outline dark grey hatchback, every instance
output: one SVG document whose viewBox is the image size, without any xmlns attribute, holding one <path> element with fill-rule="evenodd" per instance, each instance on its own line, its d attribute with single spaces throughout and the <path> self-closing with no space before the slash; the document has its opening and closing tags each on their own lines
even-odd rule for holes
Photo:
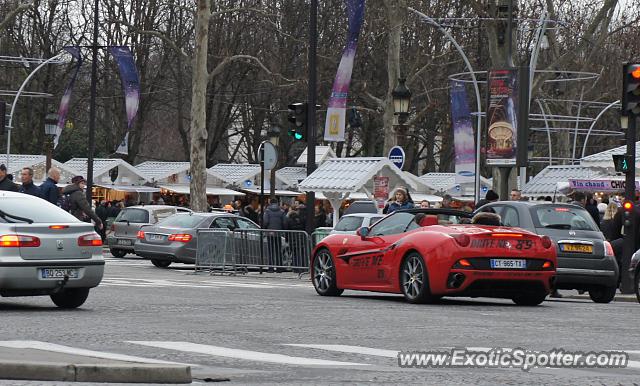
<svg viewBox="0 0 640 386">
<path fill-rule="evenodd" d="M 591 299 L 598 303 L 607 303 L 613 300 L 617 289 L 619 269 L 610 243 L 606 241 L 604 237 L 588 212 L 582 207 L 570 204 L 512 201 L 502 201 L 484 205 L 477 211 L 486 211 L 490 208 L 501 216 L 503 225 L 508 226 L 519 227 L 551 238 L 556 243 L 558 263 L 556 281 L 556 289 L 574 289 L 588 291 Z"/>
</svg>

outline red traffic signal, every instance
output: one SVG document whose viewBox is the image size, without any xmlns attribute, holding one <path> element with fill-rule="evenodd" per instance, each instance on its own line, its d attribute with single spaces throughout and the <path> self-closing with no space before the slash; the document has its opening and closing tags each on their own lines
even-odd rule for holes
<svg viewBox="0 0 640 386">
<path fill-rule="evenodd" d="M 623 203 L 623 207 L 625 211 L 631 211 L 633 209 L 634 205 L 631 201 L 626 201 Z"/>
<path fill-rule="evenodd" d="M 640 63 L 628 63 L 623 66 L 623 84 L 622 107 L 622 116 L 640 116 Z"/>
<path fill-rule="evenodd" d="M 638 67 L 637 67 L 631 71 L 631 76 L 636 79 L 640 79 L 640 66 Z"/>
</svg>

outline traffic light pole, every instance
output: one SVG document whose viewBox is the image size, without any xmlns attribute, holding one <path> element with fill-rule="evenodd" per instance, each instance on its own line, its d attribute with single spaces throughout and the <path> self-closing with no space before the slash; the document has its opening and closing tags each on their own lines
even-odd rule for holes
<svg viewBox="0 0 640 386">
<path fill-rule="evenodd" d="M 316 165 L 316 153 L 315 149 L 316 145 L 316 122 L 317 78 L 316 62 L 317 48 L 317 20 L 318 0 L 310 0 L 309 27 L 308 77 L 309 77 L 308 89 L 307 110 L 307 176 L 311 175 L 315 169 Z M 310 235 L 314 230 L 315 226 L 315 213 L 314 209 L 315 203 L 315 196 L 314 192 L 306 192 L 306 230 Z"/>
<path fill-rule="evenodd" d="M 637 233 L 636 227 L 639 225 L 635 222 L 636 217 L 635 213 L 638 209 L 635 204 L 627 220 L 625 217 L 624 228 L 623 255 L 621 261 L 622 263 L 620 268 L 621 280 L 620 289 L 622 293 L 629 294 L 634 292 L 633 284 L 633 280 L 628 271 L 632 255 L 636 249 L 636 243 L 635 236 Z M 635 161 L 636 141 L 636 116 L 632 114 L 628 116 L 628 126 L 626 133 L 628 169 L 625 178 L 625 199 L 635 203 L 635 179 L 636 165 Z"/>
</svg>

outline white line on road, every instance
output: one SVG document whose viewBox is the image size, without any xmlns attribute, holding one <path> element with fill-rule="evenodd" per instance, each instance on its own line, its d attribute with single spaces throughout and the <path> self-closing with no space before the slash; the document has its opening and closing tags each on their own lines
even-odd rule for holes
<svg viewBox="0 0 640 386">
<path fill-rule="evenodd" d="M 392 358 L 396 359 L 398 355 L 399 351 L 393 350 L 379 349 L 366 347 L 345 345 L 332 345 L 310 344 L 284 344 L 287 346 L 310 348 L 331 351 L 341 352 L 346 353 L 359 354 L 383 357 Z"/>
<path fill-rule="evenodd" d="M 78 348 L 38 341 L 23 340 L 25 341 L 0 341 L 0 347 L 3 347 L 19 349 L 31 349 L 56 352 L 60 353 L 106 359 L 131 362 L 155 364 L 179 364 L 186 365 L 181 363 L 157 360 L 153 359 L 106 352 L 102 352 Z"/>
<path fill-rule="evenodd" d="M 261 352 L 244 350 L 185 342 L 151 341 L 129 341 L 128 343 L 173 350 L 211 355 L 244 360 L 273 363 L 290 365 L 313 366 L 369 366 L 368 364 L 336 361 L 308 358 Z"/>
</svg>

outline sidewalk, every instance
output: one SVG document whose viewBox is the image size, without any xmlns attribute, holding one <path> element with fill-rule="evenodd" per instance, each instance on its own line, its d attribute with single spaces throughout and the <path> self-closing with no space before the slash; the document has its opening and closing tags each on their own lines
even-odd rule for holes
<svg viewBox="0 0 640 386">
<path fill-rule="evenodd" d="M 576 299 L 587 300 L 591 301 L 590 297 L 586 292 L 583 294 L 579 294 L 575 291 L 568 292 L 564 291 L 560 291 L 563 297 L 559 299 Z M 622 294 L 618 293 L 615 297 L 613 302 L 630 302 L 634 303 L 638 302 L 635 294 Z M 551 300 L 555 300 L 555 298 L 547 298 Z"/>
<path fill-rule="evenodd" d="M 148 363 L 120 360 L 100 358 L 27 348 L 16 348 L 0 346 L 0 379 L 13 380 L 56 381 L 66 382 L 125 383 L 143 383 L 147 384 L 158 383 L 188 384 L 192 383 L 191 368 L 187 365 L 156 363 Z"/>
</svg>

